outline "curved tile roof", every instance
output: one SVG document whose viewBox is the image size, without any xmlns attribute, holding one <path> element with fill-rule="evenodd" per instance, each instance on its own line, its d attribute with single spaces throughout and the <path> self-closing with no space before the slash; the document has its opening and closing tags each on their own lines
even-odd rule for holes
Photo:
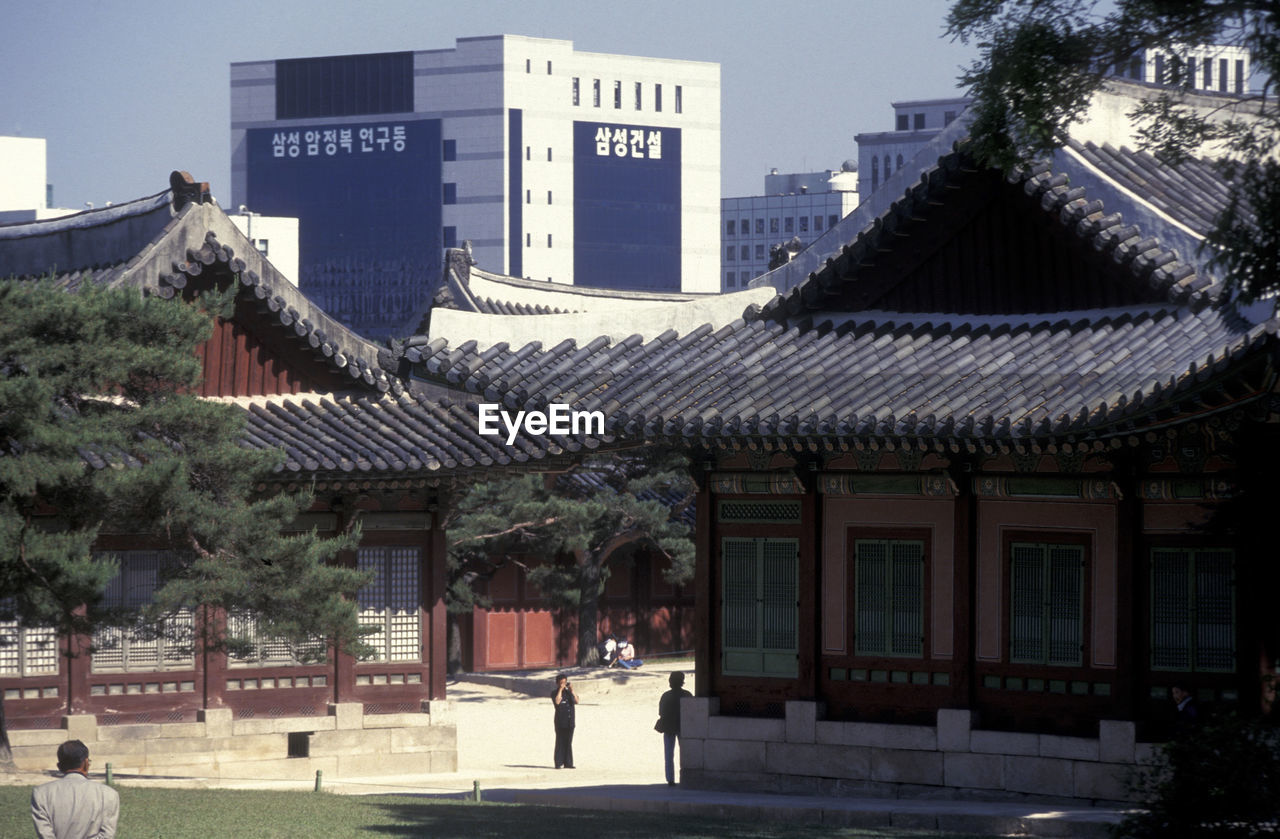
<svg viewBox="0 0 1280 839">
<path fill-rule="evenodd" d="M 736 322 L 717 331 L 706 328 L 678 338 L 670 333 L 652 341 L 578 347 L 570 342 L 545 350 L 535 345 L 482 358 L 472 350 L 436 344 L 406 355 L 425 376 L 452 381 L 477 397 L 527 408 L 563 401 L 580 410 L 603 410 L 608 435 L 629 438 L 679 438 L 702 443 L 763 436 L 931 437 L 989 439 L 1033 439 L 1073 435 L 1097 437 L 1155 423 L 1174 413 L 1227 403 L 1236 397 L 1215 385 L 1211 394 L 1202 392 L 1207 381 L 1270 354 L 1280 321 L 1251 324 L 1227 312 L 1166 306 L 1113 311 L 1006 317 L 864 313 L 818 317 L 791 324 L 762 319 Z"/>
<path fill-rule="evenodd" d="M 520 434 L 510 447 L 504 437 L 478 434 L 474 406 L 405 392 L 398 395 L 350 392 L 337 394 L 303 394 L 220 399 L 243 408 L 247 415 L 246 444 L 254 447 L 283 449 L 287 457 L 278 471 L 281 477 L 334 476 L 391 478 L 442 475 L 485 468 L 504 467 L 596 448 L 601 440 L 588 436 L 577 438 Z"/>
</svg>

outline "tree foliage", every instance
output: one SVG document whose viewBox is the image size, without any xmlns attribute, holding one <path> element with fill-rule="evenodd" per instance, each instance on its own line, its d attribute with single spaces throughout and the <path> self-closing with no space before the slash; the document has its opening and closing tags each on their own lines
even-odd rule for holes
<svg viewBox="0 0 1280 839">
<path fill-rule="evenodd" d="M 966 43 L 975 41 L 981 55 L 960 78 L 973 96 L 971 132 L 973 154 L 981 161 L 1010 171 L 1063 144 L 1069 125 L 1081 120 L 1111 67 L 1123 68 L 1143 50 L 1157 49 L 1170 55 L 1163 90 L 1156 90 L 1132 112 L 1142 147 L 1173 165 L 1209 143 L 1217 149 L 1217 166 L 1232 190 L 1230 201 L 1205 241 L 1209 265 L 1220 270 L 1227 287 L 1245 303 L 1280 289 L 1280 166 L 1275 159 L 1280 133 L 1280 111 L 1273 97 L 1280 64 L 1280 5 L 1270 0 L 1094 0 L 955 0 L 948 17 L 948 33 Z M 1186 81 L 1178 55 L 1190 45 L 1231 42 L 1250 48 L 1254 75 L 1262 88 L 1244 99 L 1251 104 L 1243 110 L 1194 108 L 1177 83 Z"/>
<path fill-rule="evenodd" d="M 635 451 L 589 457 L 563 475 L 520 474 L 471 485 L 458 497 L 449 525 L 450 609 L 456 612 L 487 604 L 476 592 L 476 584 L 504 563 L 522 564 L 528 580 L 558 607 L 576 610 L 579 618 L 579 662 L 588 664 L 595 652 L 598 601 L 610 574 L 610 565 L 643 546 L 669 559 L 668 580 L 679 584 L 693 577 L 694 551 L 691 529 L 684 517 L 693 502 L 693 486 L 685 456 L 666 449 L 651 447 Z"/>
<path fill-rule="evenodd" d="M 1144 800 L 1145 809 L 1133 812 L 1116 829 L 1115 834 L 1126 839 L 1178 839 L 1196 837 L 1217 837 L 1232 839 L 1276 834 L 1280 797 L 1280 731 L 1257 721 L 1227 715 L 1190 731 L 1165 745 L 1154 763 L 1138 779 L 1137 790 Z"/>
<path fill-rule="evenodd" d="M 104 623 L 137 622 L 139 616 L 108 609 L 101 596 L 120 566 L 110 554 L 95 550 L 104 533 L 127 534 L 130 543 L 171 552 L 173 560 L 158 582 L 153 602 L 143 609 L 142 625 L 157 626 L 160 618 L 180 608 L 214 607 L 255 613 L 260 634 L 294 640 L 323 636 L 358 650 L 360 633 L 353 598 L 365 576 L 327 563 L 358 534 L 322 539 L 314 533 L 286 533 L 286 528 L 312 501 L 306 494 L 255 497 L 254 483 L 269 474 L 283 453 L 249 448 L 242 443 L 243 414 L 234 406 L 196 396 L 202 368 L 194 351 L 210 335 L 214 316 L 230 306 L 230 299 L 208 298 L 195 304 L 144 297 L 135 289 L 111 290 L 87 286 L 72 294 L 45 282 L 0 282 L 0 594 L 0 617 L 28 626 L 51 626 L 63 633 L 87 633 Z M 209 647 L 241 645 L 244 640 L 211 631 L 200 638 Z"/>
</svg>

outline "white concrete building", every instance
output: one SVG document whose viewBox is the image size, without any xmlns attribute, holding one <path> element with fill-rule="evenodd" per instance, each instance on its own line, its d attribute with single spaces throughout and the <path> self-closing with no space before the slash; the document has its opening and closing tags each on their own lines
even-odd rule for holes
<svg viewBox="0 0 1280 839">
<path fill-rule="evenodd" d="M 0 224 L 42 220 L 72 214 L 74 210 L 51 207 L 52 199 L 52 186 L 47 183 L 47 144 L 45 138 L 10 137 L 0 137 Z"/>
<path fill-rule="evenodd" d="M 300 218 L 300 287 L 341 319 L 367 334 L 395 331 L 419 309 L 439 280 L 442 249 L 469 240 L 478 263 L 510 275 L 631 290 L 718 292 L 718 216 L 720 153 L 720 69 L 718 64 L 576 51 L 571 41 L 501 35 L 458 39 L 453 49 L 237 63 L 230 68 L 233 200 L 265 214 Z"/>
<path fill-rule="evenodd" d="M 969 103 L 967 98 L 900 101 L 891 103 L 894 110 L 894 129 L 890 131 L 863 133 L 854 136 L 858 146 L 858 165 L 861 195 L 865 198 L 876 191 L 895 172 L 902 168 L 944 128 L 957 118 Z"/>
<path fill-rule="evenodd" d="M 1251 67 L 1249 50 L 1241 46 L 1211 44 L 1191 45 L 1169 50 L 1143 50 L 1125 65 L 1112 65 L 1103 69 L 1111 75 L 1138 81 L 1167 86 L 1187 87 L 1208 92 L 1242 94 L 1248 92 Z"/>
<path fill-rule="evenodd" d="M 269 258 L 274 267 L 296 287 L 299 263 L 299 221 L 295 218 L 263 216 L 241 205 L 236 213 L 227 213 L 228 217 L 261 254 Z"/>
<path fill-rule="evenodd" d="M 841 169 L 806 173 L 779 173 L 775 168 L 765 179 L 764 195 L 723 198 L 721 202 L 721 291 L 730 292 L 748 287 L 749 280 L 768 271 L 771 248 L 798 240 L 801 246 L 807 246 L 856 207 L 859 201 L 857 165 L 847 160 Z"/>
</svg>

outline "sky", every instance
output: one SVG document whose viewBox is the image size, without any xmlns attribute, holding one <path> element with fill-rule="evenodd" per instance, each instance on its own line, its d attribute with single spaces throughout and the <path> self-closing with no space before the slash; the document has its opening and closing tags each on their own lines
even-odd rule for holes
<svg viewBox="0 0 1280 839">
<path fill-rule="evenodd" d="M 68 0 L 56 2 L 8 1 L 0 11 L 0 135 L 45 137 L 55 206 L 71 208 L 125 201 L 167 189 L 169 172 L 179 168 L 206 182 L 224 207 L 230 203 L 229 66 L 232 62 L 354 53 L 453 48 L 456 37 L 511 34 L 572 40 L 578 50 L 717 62 L 721 65 L 722 196 L 760 194 L 768 171 L 801 172 L 834 169 L 856 155 L 855 133 L 892 130 L 892 101 L 957 96 L 956 78 L 977 52 L 946 37 L 946 0 L 827 0 L 786 4 L 778 0 L 634 0 L 630 2 L 411 0 L 340 2 L 333 0 Z"/>
</svg>

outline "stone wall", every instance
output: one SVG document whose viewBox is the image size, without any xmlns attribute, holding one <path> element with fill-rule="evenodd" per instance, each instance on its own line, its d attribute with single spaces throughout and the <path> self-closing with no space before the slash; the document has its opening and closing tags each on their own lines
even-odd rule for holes
<svg viewBox="0 0 1280 839">
<path fill-rule="evenodd" d="M 785 719 L 764 719 L 720 716 L 717 698 L 695 697 L 682 704 L 681 782 L 696 788 L 729 789 L 835 795 L 870 795 L 880 797 L 1027 797 L 1117 802 L 1132 800 L 1129 784 L 1134 768 L 1154 758 L 1153 746 L 1136 743 L 1133 722 L 1101 720 L 1097 739 L 972 729 L 972 711 L 940 709 L 935 727 L 822 720 L 819 702 L 787 701 Z"/>
<path fill-rule="evenodd" d="M 20 769 L 36 771 L 55 768 L 57 744 L 75 738 L 88 745 L 95 771 L 103 771 L 109 762 L 117 775 L 158 775 L 228 779 L 308 779 L 319 769 L 329 778 L 426 772 L 454 772 L 457 768 L 457 736 L 449 701 L 422 702 L 422 713 L 366 715 L 360 703 L 329 704 L 328 716 L 234 719 L 232 709 L 201 710 L 198 722 L 130 725 L 99 725 L 94 715 L 63 716 L 61 729 L 9 731 L 14 759 Z M 294 752 L 306 751 L 306 756 L 289 757 L 291 733 Z"/>
</svg>

